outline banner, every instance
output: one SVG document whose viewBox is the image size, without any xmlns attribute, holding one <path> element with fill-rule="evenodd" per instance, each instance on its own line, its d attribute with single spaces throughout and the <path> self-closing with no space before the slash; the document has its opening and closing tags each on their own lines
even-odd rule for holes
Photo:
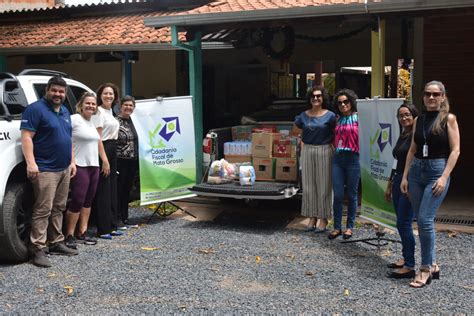
<svg viewBox="0 0 474 316">
<path fill-rule="evenodd" d="M 192 103 L 192 96 L 165 98 L 159 101 L 155 99 L 143 100 L 138 100 L 132 117 L 139 139 L 139 165 L 141 205 L 150 204 L 194 196 L 187 188 L 192 187 L 196 182 L 195 140 Z"/>
<path fill-rule="evenodd" d="M 396 229 L 396 214 L 392 203 L 385 200 L 384 195 L 392 168 L 394 157 L 393 159 L 392 151 L 399 136 L 399 125 L 397 117 L 397 111 L 399 107 L 403 102 L 403 99 L 389 99 L 378 98 L 374 99 L 357 100 L 357 105 L 359 116 L 359 135 L 362 190 L 361 217 L 376 223 L 392 229 Z"/>
</svg>

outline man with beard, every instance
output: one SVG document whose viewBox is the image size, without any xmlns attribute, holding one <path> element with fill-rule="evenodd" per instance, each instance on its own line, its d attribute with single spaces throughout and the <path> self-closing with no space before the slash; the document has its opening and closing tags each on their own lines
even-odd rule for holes
<svg viewBox="0 0 474 316">
<path fill-rule="evenodd" d="M 32 263 L 37 266 L 50 268 L 51 264 L 46 254 L 46 243 L 48 240 L 49 254 L 71 255 L 77 255 L 78 251 L 65 246 L 62 231 L 63 214 L 65 210 L 70 180 L 76 173 L 76 168 L 72 154 L 72 131 L 70 114 L 63 104 L 65 100 L 67 85 L 63 78 L 57 76 L 51 78 L 48 82 L 45 93 L 43 98 L 29 105 L 23 113 L 20 127 L 21 133 L 22 148 L 27 167 L 27 176 L 32 183 L 35 197 L 35 202 L 33 207 L 30 238 L 31 248 L 33 255 Z"/>
</svg>

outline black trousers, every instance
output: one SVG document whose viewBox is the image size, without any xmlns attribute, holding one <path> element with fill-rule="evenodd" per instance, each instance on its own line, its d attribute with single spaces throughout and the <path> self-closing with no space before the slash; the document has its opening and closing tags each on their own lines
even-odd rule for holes
<svg viewBox="0 0 474 316">
<path fill-rule="evenodd" d="M 92 206 L 92 213 L 95 219 L 98 235 L 107 234 L 116 229 L 118 223 L 117 192 L 117 169 L 116 146 L 116 140 L 108 140 L 103 142 L 104 147 L 110 166 L 110 174 L 106 177 L 101 173 L 100 175 L 96 193 Z M 102 167 L 102 161 L 100 161 L 100 167 Z"/>
<path fill-rule="evenodd" d="M 120 218 L 122 222 L 126 222 L 128 219 L 128 205 L 131 191 L 133 183 L 138 167 L 138 159 L 125 159 L 117 158 L 118 180 L 118 213 Z"/>
</svg>

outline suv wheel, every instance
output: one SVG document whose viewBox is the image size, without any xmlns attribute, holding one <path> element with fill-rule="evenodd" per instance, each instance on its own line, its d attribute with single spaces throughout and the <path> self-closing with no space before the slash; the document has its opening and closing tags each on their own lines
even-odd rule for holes
<svg viewBox="0 0 474 316">
<path fill-rule="evenodd" d="M 3 206 L 2 218 L 5 230 L 5 234 L 0 237 L 0 260 L 3 262 L 20 262 L 28 260 L 28 252 L 27 243 L 29 239 L 33 200 L 33 191 L 30 183 L 14 183 L 7 186 Z"/>
</svg>

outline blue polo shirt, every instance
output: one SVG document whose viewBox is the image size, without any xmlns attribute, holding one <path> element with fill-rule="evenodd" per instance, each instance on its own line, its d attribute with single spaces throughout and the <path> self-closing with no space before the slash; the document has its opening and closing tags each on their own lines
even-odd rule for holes
<svg viewBox="0 0 474 316">
<path fill-rule="evenodd" d="M 71 164 L 72 142 L 72 131 L 70 114 L 65 107 L 61 105 L 59 112 L 55 112 L 46 100 L 43 98 L 29 105 L 23 113 L 20 128 L 26 130 L 36 132 L 33 138 L 34 152 L 35 160 L 38 166 L 40 172 L 49 171 L 61 171 L 67 168 Z"/>
</svg>

